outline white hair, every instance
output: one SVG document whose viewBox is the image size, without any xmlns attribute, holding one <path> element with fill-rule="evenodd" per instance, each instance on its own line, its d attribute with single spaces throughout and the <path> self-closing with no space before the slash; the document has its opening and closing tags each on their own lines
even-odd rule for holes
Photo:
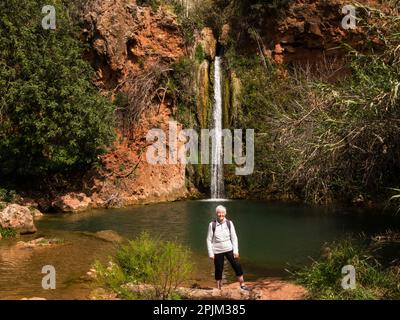
<svg viewBox="0 0 400 320">
<path fill-rule="evenodd" d="M 219 211 L 221 211 L 225 213 L 226 215 L 226 208 L 224 206 L 220 205 L 219 204 L 216 208 L 216 213 Z"/>
</svg>

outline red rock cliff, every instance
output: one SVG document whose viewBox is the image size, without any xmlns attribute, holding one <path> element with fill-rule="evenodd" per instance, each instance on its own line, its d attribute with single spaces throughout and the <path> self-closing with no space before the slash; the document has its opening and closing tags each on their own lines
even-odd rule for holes
<svg viewBox="0 0 400 320">
<path fill-rule="evenodd" d="M 134 114 L 139 117 L 134 121 L 126 118 L 133 116 L 128 112 L 118 113 L 119 123 L 125 124 L 117 128 L 118 138 L 108 153 L 101 157 L 102 167 L 94 174 L 90 174 L 89 192 L 94 206 L 98 207 L 109 206 L 113 207 L 133 204 L 176 200 L 186 196 L 187 192 L 185 184 L 185 165 L 179 164 L 152 165 L 146 162 L 146 133 L 153 128 L 161 128 L 168 132 L 168 122 L 173 120 L 174 107 L 165 95 L 165 90 L 159 86 L 157 77 L 168 68 L 170 63 L 180 58 L 185 53 L 175 14 L 162 6 L 155 12 L 149 7 L 137 7 L 135 0 L 106 0 L 99 1 L 86 10 L 84 18 L 85 26 L 82 35 L 91 48 L 88 58 L 96 69 L 96 84 L 105 93 L 111 93 L 114 99 L 120 92 L 127 100 L 127 104 L 141 104 L 143 99 L 147 99 L 146 108 Z M 152 80 L 148 87 L 138 87 L 138 78 L 143 81 Z M 153 75 L 156 68 L 159 74 Z"/>
</svg>

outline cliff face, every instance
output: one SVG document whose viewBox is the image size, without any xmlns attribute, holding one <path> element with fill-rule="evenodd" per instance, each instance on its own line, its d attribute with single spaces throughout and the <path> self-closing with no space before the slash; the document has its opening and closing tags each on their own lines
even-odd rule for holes
<svg viewBox="0 0 400 320">
<path fill-rule="evenodd" d="M 140 74 L 156 62 L 168 64 L 176 60 L 183 55 L 183 42 L 175 14 L 164 7 L 160 7 L 155 13 L 150 7 L 141 7 L 137 5 L 135 0 L 106 0 L 93 2 L 84 15 L 84 23 L 85 27 L 82 35 L 91 48 L 88 57 L 97 71 L 97 77 L 96 82 L 99 87 L 105 90 L 123 90 L 125 82 Z"/>
<path fill-rule="evenodd" d="M 257 37 L 258 44 L 245 33 L 236 30 L 236 40 L 240 42 L 239 48 L 245 51 L 259 51 L 258 47 L 261 47 L 264 55 L 271 58 L 278 63 L 297 61 L 302 62 L 319 60 L 325 57 L 334 56 L 342 56 L 346 50 L 339 48 L 344 42 L 356 48 L 365 41 L 367 35 L 359 28 L 345 30 L 341 24 L 346 14 L 342 13 L 342 9 L 347 5 L 352 4 L 344 0 L 294 0 L 277 10 L 268 8 L 258 14 L 256 18 L 246 21 L 248 27 L 259 30 Z M 360 0 L 359 4 L 373 7 L 378 5 L 377 0 Z M 356 16 L 366 15 L 362 9 L 356 7 Z M 234 29 L 241 25 L 240 21 L 235 20 L 232 26 Z M 379 39 L 374 39 L 378 48 L 380 44 Z M 384 9 L 384 5 L 379 4 L 379 9 Z"/>
<path fill-rule="evenodd" d="M 146 140 L 146 135 L 150 129 L 161 128 L 168 135 L 168 123 L 173 120 L 174 108 L 159 80 L 168 69 L 170 64 L 180 58 L 184 53 L 183 41 L 179 31 L 176 16 L 166 8 L 161 7 L 155 12 L 149 7 L 139 7 L 134 0 L 106 0 L 95 3 L 86 10 L 84 17 L 84 29 L 82 35 L 90 47 L 87 57 L 96 70 L 96 85 L 105 93 L 111 93 L 113 100 L 121 94 L 126 103 L 122 105 L 117 105 L 117 114 L 119 118 L 118 138 L 108 152 L 100 158 L 103 167 L 87 175 L 87 193 L 91 195 L 92 205 L 96 207 L 115 207 L 134 204 L 175 200 L 187 196 L 185 183 L 185 165 L 179 164 L 150 165 L 146 159 L 146 149 L 149 144 Z"/>
<path fill-rule="evenodd" d="M 135 0 L 106 0 L 91 2 L 84 12 L 82 38 L 88 45 L 87 58 L 96 70 L 96 84 L 104 94 L 109 94 L 117 102 L 118 138 L 106 154 L 101 157 L 101 168 L 87 174 L 85 193 L 91 196 L 92 206 L 118 206 L 172 200 L 185 197 L 189 194 L 186 187 L 185 165 L 179 164 L 151 165 L 146 160 L 146 135 L 150 129 L 160 128 L 167 132 L 169 121 L 174 119 L 176 107 L 169 97 L 161 79 L 171 70 L 171 64 L 184 56 L 189 57 L 195 66 L 193 74 L 197 121 L 200 129 L 207 127 L 211 102 L 210 95 L 212 84 L 212 63 L 216 53 L 217 42 L 213 35 L 219 35 L 219 43 L 229 48 L 230 40 L 234 40 L 236 53 L 263 56 L 273 62 L 280 64 L 286 62 L 314 63 L 330 57 L 334 58 L 325 62 L 332 65 L 337 62 L 339 72 L 335 74 L 335 80 L 348 72 L 340 44 L 346 43 L 356 48 L 363 43 L 367 35 L 359 28 L 352 30 L 344 30 L 341 25 L 343 17 L 342 8 L 347 4 L 345 0 L 293 0 L 278 9 L 266 5 L 256 14 L 252 11 L 232 18 L 229 24 L 219 25 L 220 30 L 213 30 L 204 25 L 201 30 L 195 30 L 193 47 L 185 50 L 182 29 L 175 14 L 167 6 L 160 6 L 156 11 L 150 7 L 138 6 Z M 234 123 L 233 119 L 240 109 L 240 79 L 233 70 L 228 70 L 224 85 L 224 123 L 227 128 Z M 361 4 L 373 6 L 377 1 L 365 0 Z M 378 49 L 381 41 L 373 38 L 372 44 Z M 199 167 L 200 177 L 204 168 Z M 183 126 L 178 123 L 178 131 Z M 167 145 L 167 151 L 173 146 Z M 356 14 L 364 14 L 361 10 Z"/>
</svg>

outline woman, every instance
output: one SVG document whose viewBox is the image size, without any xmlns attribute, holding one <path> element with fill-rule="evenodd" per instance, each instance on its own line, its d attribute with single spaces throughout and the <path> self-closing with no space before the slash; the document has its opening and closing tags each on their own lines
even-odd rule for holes
<svg viewBox="0 0 400 320">
<path fill-rule="evenodd" d="M 224 258 L 227 258 L 234 270 L 240 284 L 240 288 L 244 290 L 249 290 L 245 285 L 243 277 L 243 272 L 240 264 L 238 260 L 239 259 L 238 240 L 233 222 L 225 218 L 226 214 L 226 209 L 223 205 L 216 206 L 216 213 L 217 219 L 209 223 L 207 238 L 207 246 L 210 259 L 214 260 L 215 272 L 215 279 L 217 283 L 217 288 L 221 290 L 222 274 L 223 274 Z"/>
</svg>

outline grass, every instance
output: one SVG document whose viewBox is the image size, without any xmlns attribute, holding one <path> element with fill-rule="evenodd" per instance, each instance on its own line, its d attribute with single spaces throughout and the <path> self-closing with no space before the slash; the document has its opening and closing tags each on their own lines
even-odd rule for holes
<svg viewBox="0 0 400 320">
<path fill-rule="evenodd" d="M 17 233 L 16 230 L 9 228 L 4 228 L 0 227 L 0 234 L 2 238 L 7 239 L 16 237 Z"/>
<path fill-rule="evenodd" d="M 358 244 L 353 240 L 348 239 L 333 243 L 324 247 L 325 252 L 319 260 L 313 261 L 311 265 L 304 268 L 294 273 L 296 279 L 298 283 L 305 286 L 309 293 L 308 299 L 349 300 L 365 300 L 400 299 L 400 266 L 392 266 L 384 268 L 375 258 L 370 247 L 362 244 Z M 341 272 L 343 266 L 350 265 L 355 268 L 355 289 L 343 289 L 342 284 L 342 280 L 344 276 Z"/>
<path fill-rule="evenodd" d="M 120 246 L 115 256 L 106 267 L 97 260 L 94 265 L 96 272 L 96 284 L 107 290 L 117 293 L 120 298 L 127 299 L 149 299 L 174 300 L 181 298 L 176 292 L 176 288 L 184 282 L 189 279 L 193 266 L 190 260 L 190 251 L 182 245 L 167 241 L 162 241 L 157 239 L 151 238 L 148 233 L 142 233 L 135 239 L 125 244 Z M 130 289 L 132 285 L 143 285 L 147 289 L 139 291 Z"/>
</svg>

